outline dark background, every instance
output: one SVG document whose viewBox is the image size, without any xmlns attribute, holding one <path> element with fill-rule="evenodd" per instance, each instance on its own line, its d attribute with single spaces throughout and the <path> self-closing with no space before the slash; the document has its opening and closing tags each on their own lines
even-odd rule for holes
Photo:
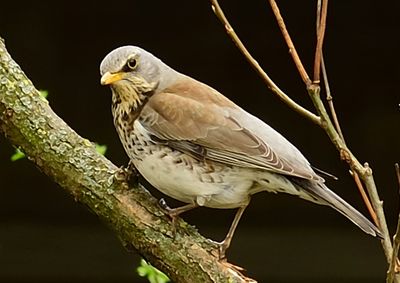
<svg viewBox="0 0 400 283">
<path fill-rule="evenodd" d="M 108 146 L 107 157 L 118 165 L 126 165 L 127 159 L 113 127 L 110 109 L 110 89 L 100 86 L 99 64 L 107 53 L 118 46 L 132 44 L 145 48 L 178 70 L 213 86 L 247 110 L 266 121 L 293 142 L 314 165 L 338 176 L 340 181 L 329 180 L 327 184 L 366 215 L 366 210 L 344 164 L 339 159 L 336 151 L 322 131 L 292 111 L 275 97 L 252 70 L 225 33 L 223 28 L 212 12 L 208 1 L 117 1 L 2 1 L 0 13 L 0 36 L 5 38 L 8 50 L 38 88 L 48 90 L 51 108 L 82 136 Z M 0 137 L 0 282 L 141 282 L 135 272 L 140 258 L 123 250 L 114 234 L 93 215 L 40 172 L 28 160 L 8 161 L 14 150 L 4 137 Z M 348 144 L 361 161 L 368 161 L 373 168 L 381 196 L 385 201 L 385 208 L 390 229 L 394 230 L 398 208 L 398 190 L 395 179 L 393 165 L 399 158 L 399 97 L 397 85 L 399 81 L 398 32 L 398 3 L 360 1 L 332 1 L 329 8 L 325 47 L 326 61 L 337 109 Z M 386 269 L 385 260 L 378 240 L 366 235 L 335 211 L 288 196 L 263 193 L 256 196 L 242 219 L 228 255 L 231 261 L 247 269 L 249 275 L 263 282 L 384 282 Z M 229 19 L 249 49 L 275 81 L 295 100 L 312 110 L 304 87 L 291 60 L 267 1 L 220 1 Z M 279 1 L 281 11 L 307 70 L 311 71 L 315 40 L 315 1 Z M 235 212 L 202 208 L 183 216 L 206 236 L 218 240 L 224 237 Z"/>
</svg>

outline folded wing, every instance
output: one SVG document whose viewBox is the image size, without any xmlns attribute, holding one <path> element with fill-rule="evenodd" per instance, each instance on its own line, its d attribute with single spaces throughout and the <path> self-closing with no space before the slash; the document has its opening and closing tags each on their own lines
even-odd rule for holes
<svg viewBox="0 0 400 283">
<path fill-rule="evenodd" d="M 218 92 L 204 84 L 187 77 L 181 81 L 151 97 L 140 115 L 140 122 L 154 138 L 169 145 L 169 146 L 200 159 L 207 159 L 230 165 L 268 170 L 287 175 L 313 180 L 323 181 L 323 179 L 314 172 L 305 158 L 293 145 L 277 132 L 262 121 L 248 113 Z"/>
</svg>

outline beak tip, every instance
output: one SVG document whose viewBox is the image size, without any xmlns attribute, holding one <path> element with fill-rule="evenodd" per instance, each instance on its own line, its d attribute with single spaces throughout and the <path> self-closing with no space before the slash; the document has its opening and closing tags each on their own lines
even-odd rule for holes
<svg viewBox="0 0 400 283">
<path fill-rule="evenodd" d="M 113 83 L 122 79 L 122 77 L 120 73 L 113 73 L 107 72 L 103 74 L 100 80 L 100 84 L 103 85 L 109 85 Z"/>
<path fill-rule="evenodd" d="M 104 73 L 101 77 L 100 82 L 101 85 L 106 85 L 110 83 L 108 82 L 111 74 L 108 72 Z"/>
</svg>

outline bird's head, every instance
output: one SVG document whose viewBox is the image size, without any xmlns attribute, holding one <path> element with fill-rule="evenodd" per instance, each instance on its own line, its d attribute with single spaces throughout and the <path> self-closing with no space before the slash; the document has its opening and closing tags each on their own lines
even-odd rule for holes
<svg viewBox="0 0 400 283">
<path fill-rule="evenodd" d="M 136 46 L 123 46 L 111 51 L 103 60 L 100 65 L 101 85 L 110 85 L 113 93 L 118 96 L 121 101 L 130 102 L 137 105 L 140 104 L 158 89 L 163 88 L 176 78 L 176 72 L 150 53 Z"/>
</svg>

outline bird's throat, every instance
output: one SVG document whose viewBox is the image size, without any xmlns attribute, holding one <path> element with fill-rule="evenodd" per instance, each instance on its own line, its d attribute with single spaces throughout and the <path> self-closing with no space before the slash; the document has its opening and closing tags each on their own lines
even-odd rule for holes
<svg viewBox="0 0 400 283">
<path fill-rule="evenodd" d="M 133 126 L 134 121 L 137 119 L 150 96 L 153 94 L 149 93 L 144 93 L 130 92 L 129 100 L 120 95 L 114 93 L 112 100 L 112 113 L 114 118 L 114 122 L 116 127 L 120 127 L 125 125 L 129 127 L 129 126 Z"/>
<path fill-rule="evenodd" d="M 139 115 L 144 106 L 152 95 L 157 86 L 157 85 L 148 83 L 147 81 L 141 78 L 130 78 L 129 80 L 121 82 L 122 83 L 111 86 L 113 95 L 112 98 L 112 109 L 114 120 L 119 119 L 133 123 Z"/>
</svg>

